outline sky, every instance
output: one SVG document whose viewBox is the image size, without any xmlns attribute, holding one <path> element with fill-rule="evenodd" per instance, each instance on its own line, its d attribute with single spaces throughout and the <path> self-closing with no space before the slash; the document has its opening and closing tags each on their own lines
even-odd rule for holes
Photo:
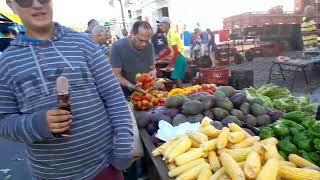
<svg viewBox="0 0 320 180">
<path fill-rule="evenodd" d="M 279 4 L 283 5 L 285 10 L 289 11 L 293 11 L 294 0 L 197 0 L 197 1 L 185 0 L 183 4 L 179 4 L 179 11 L 175 12 L 185 14 L 186 11 L 191 13 L 184 17 L 191 19 L 189 21 L 198 21 L 202 24 L 215 24 L 215 28 L 222 27 L 222 21 L 224 17 L 226 17 L 250 11 L 267 11 L 271 7 Z M 120 10 L 118 6 L 113 8 L 109 6 L 108 0 L 53 0 L 54 8 L 54 20 L 68 26 L 79 26 L 84 27 L 86 23 L 89 20 L 93 18 L 100 20 L 108 20 L 111 18 L 120 16 Z M 0 0 L 0 7 L 1 9 L 5 8 L 5 0 Z M 209 16 L 210 14 L 210 18 L 204 18 Z"/>
</svg>

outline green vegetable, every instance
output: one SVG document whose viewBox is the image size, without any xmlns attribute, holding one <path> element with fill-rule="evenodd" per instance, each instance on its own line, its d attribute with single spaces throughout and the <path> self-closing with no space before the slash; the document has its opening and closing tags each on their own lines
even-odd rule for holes
<svg viewBox="0 0 320 180">
<path fill-rule="evenodd" d="M 275 135 L 273 129 L 269 127 L 263 127 L 265 128 L 261 129 L 259 136 L 262 138 L 260 139 L 266 139 L 271 137 L 275 137 L 273 136 Z"/>
<path fill-rule="evenodd" d="M 288 160 L 288 155 L 284 152 L 283 151 L 279 151 L 279 154 L 286 160 Z"/>
<path fill-rule="evenodd" d="M 268 84 L 268 85 L 263 86 L 258 89 L 257 92 L 258 93 L 262 95 L 266 96 L 273 100 L 276 99 L 282 98 L 286 98 L 290 96 L 290 91 L 286 88 L 280 87 L 272 84 Z"/>
<path fill-rule="evenodd" d="M 293 154 L 297 152 L 297 148 L 293 143 L 292 144 L 288 138 L 284 138 L 286 139 L 281 140 L 278 145 L 280 151 L 282 151 L 286 153 L 287 154 Z"/>
<path fill-rule="evenodd" d="M 312 158 L 310 156 L 308 152 L 307 154 L 307 152 L 303 150 L 299 150 L 298 152 L 298 156 L 299 155 L 303 158 L 311 162 L 312 162 Z"/>
<path fill-rule="evenodd" d="M 312 145 L 312 136 L 309 132 L 305 131 L 302 131 L 296 134 L 294 134 L 293 141 L 294 144 L 298 146 L 299 149 L 304 150 L 308 152 L 311 152 L 313 150 Z"/>
<path fill-rule="evenodd" d="M 315 152 L 312 152 L 308 153 L 310 158 L 312 161 L 310 161 L 316 164 L 319 164 L 320 160 L 320 157 L 319 153 Z"/>
<path fill-rule="evenodd" d="M 310 132 L 315 136 L 320 137 L 320 121 L 318 121 L 312 125 L 309 129 Z"/>
<path fill-rule="evenodd" d="M 306 116 L 303 112 L 299 111 L 292 111 L 294 112 L 290 112 L 283 115 L 282 118 L 294 121 L 294 122 L 301 123 L 305 116 Z"/>
<path fill-rule="evenodd" d="M 286 136 L 290 133 L 289 129 L 285 126 L 281 124 L 278 124 L 274 126 L 273 129 L 274 133 L 276 136 L 277 137 L 282 137 Z"/>
<path fill-rule="evenodd" d="M 316 150 L 320 151 L 320 139 L 313 139 L 314 147 Z"/>
<path fill-rule="evenodd" d="M 285 112 L 289 112 L 296 111 L 300 110 L 300 107 L 296 105 L 299 103 L 296 102 L 294 97 L 290 97 L 288 98 L 284 98 L 276 99 L 273 101 L 273 105 L 275 109 Z"/>
<path fill-rule="evenodd" d="M 309 129 L 315 124 L 316 120 L 314 118 L 310 117 L 305 117 L 302 122 L 301 124 L 304 128 Z"/>
</svg>

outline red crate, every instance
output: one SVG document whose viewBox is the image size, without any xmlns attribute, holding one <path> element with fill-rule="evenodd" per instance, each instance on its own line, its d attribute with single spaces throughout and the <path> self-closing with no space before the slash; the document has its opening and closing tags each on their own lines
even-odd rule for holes
<svg viewBox="0 0 320 180">
<path fill-rule="evenodd" d="M 226 85 L 228 84 L 229 76 L 229 68 L 220 67 L 216 67 L 214 68 L 206 68 L 200 69 L 200 82 L 203 84 L 210 84 L 212 83 L 220 85 Z"/>
</svg>

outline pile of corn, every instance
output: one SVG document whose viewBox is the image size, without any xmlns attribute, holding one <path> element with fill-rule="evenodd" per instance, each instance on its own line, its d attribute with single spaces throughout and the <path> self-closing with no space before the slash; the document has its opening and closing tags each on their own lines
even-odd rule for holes
<svg viewBox="0 0 320 180">
<path fill-rule="evenodd" d="M 320 174 L 319 167 L 304 159 L 294 154 L 291 154 L 288 161 L 283 160 L 278 151 L 276 145 L 279 142 L 274 138 L 270 138 L 260 141 L 259 137 L 250 135 L 236 124 L 232 123 L 220 130 L 217 129 L 210 125 L 210 119 L 205 118 L 201 124 L 201 128 L 197 131 L 188 133 L 175 139 L 168 141 L 157 148 L 152 152 L 154 156 L 162 155 L 164 160 L 167 164 L 169 171 L 167 176 L 181 180 L 190 180 L 194 179 L 203 180 L 243 180 L 247 179 L 268 180 L 276 180 L 280 179 L 293 180 L 320 180 Z"/>
<path fill-rule="evenodd" d="M 200 89 L 203 87 L 199 85 L 195 85 L 193 86 L 187 87 L 183 89 L 181 88 L 175 88 L 171 90 L 168 94 L 168 97 L 179 94 L 183 95 L 187 95 L 190 94 L 195 93 Z"/>
</svg>

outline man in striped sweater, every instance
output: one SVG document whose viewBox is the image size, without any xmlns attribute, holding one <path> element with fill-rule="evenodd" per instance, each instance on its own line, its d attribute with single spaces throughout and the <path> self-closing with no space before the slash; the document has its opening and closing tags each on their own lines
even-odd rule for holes
<svg viewBox="0 0 320 180">
<path fill-rule="evenodd" d="M 0 57 L 0 137 L 26 144 L 29 163 L 34 179 L 84 180 L 91 179 L 124 179 L 120 170 L 127 168 L 131 164 L 133 138 L 132 123 L 128 106 L 118 82 L 112 74 L 112 70 L 99 46 L 85 34 L 75 32 L 52 21 L 52 0 L 7 0 L 7 4 L 11 7 L 14 12 L 20 16 L 26 30 L 26 34 L 20 34 L 12 44 Z M 70 85 L 71 111 L 57 110 L 57 93 L 55 87 L 56 78 L 62 75 L 67 77 Z M 61 133 L 70 130 L 70 137 L 55 137 L 52 133 Z"/>
</svg>

